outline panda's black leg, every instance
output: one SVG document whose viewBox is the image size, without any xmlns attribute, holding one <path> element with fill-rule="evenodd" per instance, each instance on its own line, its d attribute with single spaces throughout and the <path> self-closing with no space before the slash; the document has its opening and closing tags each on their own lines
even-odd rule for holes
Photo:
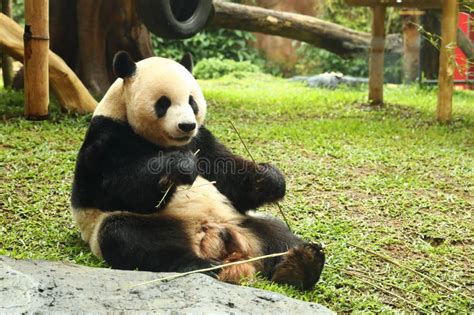
<svg viewBox="0 0 474 315">
<path fill-rule="evenodd" d="M 117 269 L 153 271 L 162 272 L 182 272 L 210 267 L 214 265 L 213 262 L 199 258 L 192 251 L 191 242 L 185 232 L 185 227 L 182 222 L 173 218 L 154 216 L 143 216 L 126 213 L 109 215 L 102 223 L 98 235 L 98 242 L 103 259 L 113 268 Z"/>
<path fill-rule="evenodd" d="M 325 260 L 325 256 L 322 248 L 319 244 L 307 243 L 306 244 L 290 249 L 289 253 L 283 257 L 280 263 L 276 265 L 272 280 L 278 283 L 287 284 L 294 286 L 300 289 L 308 290 L 312 288 L 318 281 L 322 272 Z"/>
<path fill-rule="evenodd" d="M 282 257 L 267 259 L 263 260 L 263 275 L 269 279 L 278 283 L 289 284 L 302 289 L 310 289 L 318 281 L 323 268 L 325 258 L 324 253 L 320 245 L 305 243 L 293 234 L 282 221 L 272 217 L 258 217 L 248 216 L 241 224 L 241 226 L 247 228 L 257 237 L 264 254 L 269 254 L 289 251 L 289 253 Z"/>
</svg>

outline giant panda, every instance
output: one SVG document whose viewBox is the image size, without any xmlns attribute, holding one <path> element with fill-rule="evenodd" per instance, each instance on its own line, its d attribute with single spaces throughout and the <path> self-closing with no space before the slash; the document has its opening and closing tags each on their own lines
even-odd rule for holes
<svg viewBox="0 0 474 315">
<path fill-rule="evenodd" d="M 324 265 L 324 252 L 318 244 L 306 243 L 291 233 L 284 223 L 273 217 L 251 212 L 260 206 L 283 198 L 285 191 L 285 179 L 278 169 L 268 164 L 255 164 L 231 153 L 203 124 L 206 113 L 206 101 L 200 88 L 192 73 L 192 57 L 187 53 L 180 62 L 158 57 L 151 57 L 135 63 L 126 52 L 122 51 L 114 56 L 113 69 L 118 78 L 111 86 L 95 110 L 77 158 L 71 201 L 73 218 L 94 255 L 104 259 L 112 268 L 164 272 L 185 272 L 273 253 L 289 251 L 285 256 L 221 268 L 214 276 L 223 281 L 235 283 L 258 272 L 272 281 L 293 285 L 308 290 L 318 281 Z"/>
</svg>

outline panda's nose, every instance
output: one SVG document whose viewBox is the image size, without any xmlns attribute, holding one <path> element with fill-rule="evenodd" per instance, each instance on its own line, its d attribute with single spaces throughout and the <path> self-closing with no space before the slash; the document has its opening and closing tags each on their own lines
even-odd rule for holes
<svg viewBox="0 0 474 315">
<path fill-rule="evenodd" d="M 196 123 L 179 123 L 178 126 L 178 128 L 184 132 L 189 132 L 193 131 L 196 127 Z"/>
</svg>

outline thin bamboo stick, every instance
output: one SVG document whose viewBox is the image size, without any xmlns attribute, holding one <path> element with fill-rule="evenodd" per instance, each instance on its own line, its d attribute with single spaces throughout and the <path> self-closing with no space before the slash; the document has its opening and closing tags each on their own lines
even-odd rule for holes
<svg viewBox="0 0 474 315">
<path fill-rule="evenodd" d="M 282 256 L 289 253 L 288 252 L 277 253 L 266 255 L 256 257 L 245 260 L 233 262 L 228 263 L 217 266 L 206 268 L 191 271 L 177 274 L 152 280 L 145 282 L 140 283 L 127 287 L 127 289 L 133 288 L 139 286 L 145 285 L 157 282 L 167 281 L 186 276 L 191 274 L 200 273 L 221 269 L 227 267 L 248 263 L 264 259 L 272 258 Z"/>
</svg>

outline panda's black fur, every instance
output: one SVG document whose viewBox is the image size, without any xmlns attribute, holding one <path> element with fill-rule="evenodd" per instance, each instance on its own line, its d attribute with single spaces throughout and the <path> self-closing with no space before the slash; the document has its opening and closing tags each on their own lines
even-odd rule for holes
<svg viewBox="0 0 474 315">
<path fill-rule="evenodd" d="M 190 141 L 180 146 L 165 146 L 150 141 L 140 134 L 124 119 L 118 119 L 112 115 L 102 114 L 99 109 L 92 119 L 77 159 L 71 202 L 74 216 L 80 227 L 84 238 L 90 245 L 95 255 L 103 257 L 113 268 L 180 272 L 198 269 L 226 262 L 247 259 L 251 256 L 290 251 L 286 256 L 235 267 L 224 268 L 218 275 L 222 280 L 236 282 L 242 277 L 258 272 L 277 282 L 291 284 L 303 288 L 310 288 L 318 280 L 324 264 L 324 255 L 320 246 L 313 244 L 307 244 L 292 234 L 281 221 L 269 216 L 258 216 L 246 214 L 260 206 L 283 198 L 285 191 L 285 180 L 279 170 L 268 164 L 255 164 L 231 153 L 202 124 L 197 133 Z M 209 189 L 209 209 L 206 208 L 206 196 L 194 197 L 199 204 L 194 208 L 192 201 L 186 200 L 187 209 L 178 211 L 169 208 L 180 203 L 176 198 L 191 198 L 186 191 L 181 189 L 182 185 L 192 185 L 198 177 L 205 182 L 214 182 L 215 187 L 197 188 L 205 195 Z M 128 78 L 140 71 L 123 51 L 115 56 L 114 67 L 116 74 L 124 79 L 123 90 Z M 191 95 L 188 102 L 196 116 L 199 111 L 198 105 Z M 192 65 L 192 58 L 184 56 L 183 63 L 189 70 Z M 233 172 L 227 169 L 229 161 L 234 166 Z M 161 118 L 158 114 L 156 119 L 166 119 L 166 112 Z M 200 237 L 197 241 L 193 231 Z"/>
</svg>

